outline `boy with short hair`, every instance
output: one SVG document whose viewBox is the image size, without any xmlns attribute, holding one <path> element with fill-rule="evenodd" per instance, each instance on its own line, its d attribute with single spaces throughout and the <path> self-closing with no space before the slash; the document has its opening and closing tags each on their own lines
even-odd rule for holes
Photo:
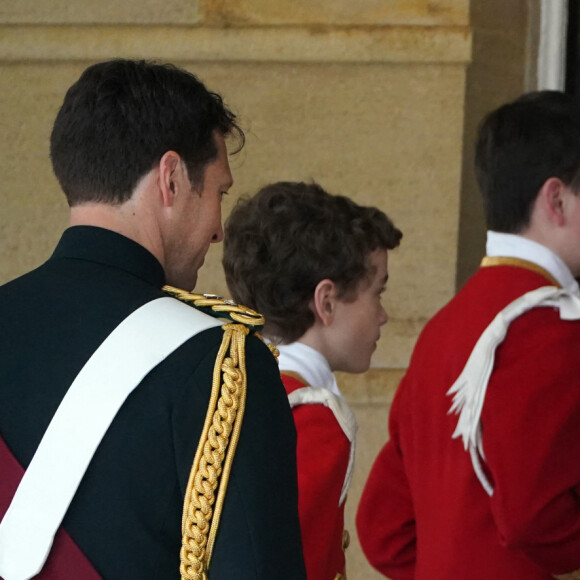
<svg viewBox="0 0 580 580">
<path fill-rule="evenodd" d="M 394 580 L 488 579 L 580 580 L 580 416 L 580 289 L 576 279 L 580 277 L 580 103 L 576 97 L 559 91 L 540 91 L 527 94 L 490 112 L 480 124 L 476 141 L 475 170 L 484 203 L 487 226 L 486 253 L 479 268 L 460 290 L 425 326 L 417 340 L 408 369 L 396 392 L 389 414 L 389 439 L 376 458 L 358 508 L 357 525 L 361 546 L 370 563 L 382 574 Z"/>
<path fill-rule="evenodd" d="M 264 187 L 252 198 L 239 201 L 226 222 L 223 261 L 228 286 L 234 299 L 261 312 L 266 318 L 265 335 L 278 345 L 280 369 L 293 411 L 298 436 L 297 449 L 300 518 L 306 566 L 309 580 L 333 580 L 345 574 L 344 550 L 348 535 L 344 531 L 344 505 L 353 467 L 356 420 L 338 388 L 333 371 L 359 372 L 367 371 L 382 326 L 388 318 L 381 301 L 388 277 L 388 251 L 398 246 L 402 235 L 385 214 L 376 208 L 359 206 L 348 198 L 329 194 L 316 184 L 280 182 Z"/>
</svg>

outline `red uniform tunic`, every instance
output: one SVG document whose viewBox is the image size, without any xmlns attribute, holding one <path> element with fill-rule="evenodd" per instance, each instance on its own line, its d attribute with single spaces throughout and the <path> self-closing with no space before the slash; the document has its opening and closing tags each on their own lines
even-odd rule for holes
<svg viewBox="0 0 580 580">
<path fill-rule="evenodd" d="M 561 321 L 557 308 L 537 307 L 514 320 L 498 349 L 481 416 L 485 466 L 495 490 L 490 498 L 475 475 L 469 454 L 464 449 L 461 439 L 452 439 L 458 416 L 448 413 L 452 401 L 447 392 L 461 372 L 478 338 L 500 310 L 524 293 L 552 283 L 537 272 L 514 266 L 494 266 L 480 269 L 452 301 L 430 321 L 417 342 L 409 368 L 395 396 L 389 422 L 390 439 L 380 453 L 369 476 L 357 514 L 357 528 L 363 550 L 374 567 L 394 580 L 492 580 L 545 580 L 580 567 L 580 321 Z"/>
<path fill-rule="evenodd" d="M 299 514 L 307 576 L 309 580 L 334 580 L 338 574 L 344 574 L 345 560 L 343 545 L 344 521 L 344 502 L 339 505 L 340 497 L 348 467 L 351 444 L 338 423 L 331 409 L 321 404 L 308 404 L 294 407 L 293 412 L 297 433 L 297 458 L 299 501 Z M 282 372 L 282 380 L 288 394 L 307 385 L 294 377 Z"/>
</svg>

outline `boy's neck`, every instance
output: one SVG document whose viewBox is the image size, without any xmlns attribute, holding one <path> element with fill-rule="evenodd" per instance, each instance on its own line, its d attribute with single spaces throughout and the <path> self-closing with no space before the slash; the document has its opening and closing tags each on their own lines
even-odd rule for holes
<svg viewBox="0 0 580 580">
<path fill-rule="evenodd" d="M 335 371 L 331 362 L 332 358 L 330 355 L 330 348 L 325 338 L 325 334 L 319 323 L 315 322 L 315 324 L 308 329 L 297 341 L 319 352 L 327 361 L 332 372 Z"/>
</svg>

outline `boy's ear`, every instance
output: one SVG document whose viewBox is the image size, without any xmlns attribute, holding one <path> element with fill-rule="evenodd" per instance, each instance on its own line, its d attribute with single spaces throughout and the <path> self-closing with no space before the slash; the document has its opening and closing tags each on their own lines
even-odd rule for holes
<svg viewBox="0 0 580 580">
<path fill-rule="evenodd" d="M 562 226 L 565 221 L 565 208 L 566 194 L 568 193 L 566 185 L 558 178 L 553 177 L 546 180 L 542 186 L 538 195 L 538 200 L 545 215 L 550 222 L 558 226 Z"/>
<path fill-rule="evenodd" d="M 322 279 L 317 285 L 315 289 L 311 303 L 311 307 L 315 315 L 316 319 L 320 321 L 325 327 L 331 324 L 334 318 L 337 292 L 335 284 L 331 279 Z"/>
</svg>

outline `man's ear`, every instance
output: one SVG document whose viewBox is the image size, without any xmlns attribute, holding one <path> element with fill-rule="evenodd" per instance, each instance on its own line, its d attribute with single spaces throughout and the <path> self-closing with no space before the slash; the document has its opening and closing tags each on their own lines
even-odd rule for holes
<svg viewBox="0 0 580 580">
<path fill-rule="evenodd" d="M 571 193 L 569 189 L 559 178 L 551 177 L 544 182 L 538 194 L 537 200 L 546 218 L 553 224 L 560 227 L 564 225 L 567 217 L 565 213 L 567 197 Z"/>
<path fill-rule="evenodd" d="M 159 191 L 161 196 L 162 202 L 165 207 L 171 207 L 174 203 L 176 194 L 178 190 L 181 166 L 182 162 L 181 157 L 175 151 L 167 151 L 161 158 L 159 162 Z"/>
<path fill-rule="evenodd" d="M 337 292 L 335 283 L 329 279 L 323 279 L 316 286 L 311 303 L 311 308 L 315 315 L 316 319 L 320 321 L 325 327 L 331 324 L 334 318 L 336 308 Z"/>
</svg>

